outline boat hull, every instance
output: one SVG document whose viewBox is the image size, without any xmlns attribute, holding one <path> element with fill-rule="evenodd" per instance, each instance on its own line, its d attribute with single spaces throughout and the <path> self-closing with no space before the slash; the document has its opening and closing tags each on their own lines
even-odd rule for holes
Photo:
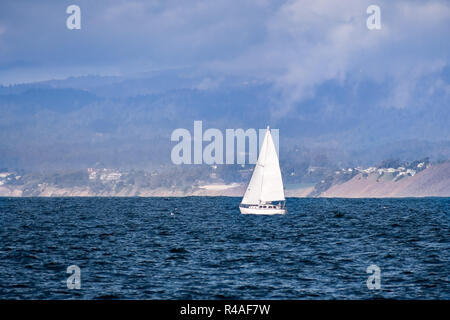
<svg viewBox="0 0 450 320">
<path fill-rule="evenodd" d="M 241 214 L 246 214 L 265 215 L 270 215 L 285 214 L 287 210 L 284 208 L 260 208 L 256 207 L 256 208 L 239 207 Z"/>
</svg>

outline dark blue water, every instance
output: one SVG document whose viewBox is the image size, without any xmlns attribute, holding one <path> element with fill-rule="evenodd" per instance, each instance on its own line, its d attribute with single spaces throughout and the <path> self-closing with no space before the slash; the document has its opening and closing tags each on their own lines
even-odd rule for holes
<svg viewBox="0 0 450 320">
<path fill-rule="evenodd" d="M 450 198 L 422 199 L 288 199 L 289 213 L 283 216 L 268 216 L 240 215 L 238 210 L 239 198 L 215 197 L 191 197 L 185 198 L 26 198 L 20 199 L 0 198 L 0 299 L 91 299 L 95 298 L 142 299 L 363 299 L 377 298 L 420 299 L 450 299 L 449 272 L 449 235 Z M 368 290 L 366 283 L 368 276 L 366 268 L 375 263 L 381 270 L 381 290 Z M 66 285 L 68 265 L 78 265 L 81 270 L 81 289 L 69 290 Z"/>
</svg>

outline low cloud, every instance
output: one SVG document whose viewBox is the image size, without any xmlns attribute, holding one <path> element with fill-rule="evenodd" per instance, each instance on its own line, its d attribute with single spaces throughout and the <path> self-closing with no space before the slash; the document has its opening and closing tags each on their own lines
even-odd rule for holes
<svg viewBox="0 0 450 320">
<path fill-rule="evenodd" d="M 7 71 L 0 74 L 0 84 L 86 74 L 121 74 L 151 70 L 187 66 L 214 74 L 225 74 L 257 79 L 270 82 L 281 97 L 273 106 L 274 116 L 282 117 L 300 107 L 302 102 L 315 96 L 318 87 L 328 81 L 335 81 L 351 87 L 362 81 L 390 84 L 390 93 L 380 102 L 380 107 L 406 108 L 419 102 L 416 98 L 419 93 L 425 95 L 430 93 L 438 80 L 446 82 L 438 76 L 448 66 L 450 45 L 446 38 L 450 25 L 450 4 L 445 1 L 375 1 L 381 8 L 381 30 L 368 30 L 366 26 L 367 8 L 373 1 L 350 0 L 346 1 L 304 0 L 279 1 L 245 0 L 235 3 L 226 0 L 185 2 L 173 1 L 119 1 L 97 2 L 82 0 L 78 3 L 82 11 L 82 30 L 70 31 L 65 28 L 65 8 L 72 3 L 68 1 L 28 1 L 1 3 L 0 9 L 0 68 Z M 216 84 L 216 80 L 208 78 L 198 86 L 205 90 Z M 432 75 L 435 81 L 421 81 Z M 429 87 L 417 87 L 428 83 Z"/>
<path fill-rule="evenodd" d="M 445 41 L 445 30 L 450 30 L 450 8 L 448 3 L 438 1 L 426 2 L 396 1 L 398 2 L 384 1 L 380 3 L 382 26 L 381 30 L 368 30 L 366 26 L 366 8 L 372 2 L 364 1 L 309 1 L 287 1 L 267 23 L 268 35 L 264 42 L 247 50 L 239 57 L 226 62 L 220 60 L 214 64 L 224 71 L 230 70 L 243 73 L 255 73 L 272 81 L 282 94 L 283 99 L 275 106 L 276 113 L 281 116 L 287 114 L 299 103 L 314 96 L 317 87 L 327 81 L 333 80 L 339 82 L 347 81 L 351 84 L 363 80 L 392 83 L 390 96 L 381 104 L 386 107 L 404 108 L 409 105 L 418 89 L 426 93 L 428 88 L 417 88 L 416 84 L 424 77 L 434 74 L 438 75 L 448 64 L 449 43 Z"/>
</svg>

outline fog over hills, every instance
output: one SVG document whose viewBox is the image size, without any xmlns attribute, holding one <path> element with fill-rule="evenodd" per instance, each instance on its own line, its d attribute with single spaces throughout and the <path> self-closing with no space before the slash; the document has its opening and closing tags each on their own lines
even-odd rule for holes
<svg viewBox="0 0 450 320">
<path fill-rule="evenodd" d="M 0 106 L 2 113 L 0 120 L 0 167 L 38 170 L 86 168 L 100 163 L 107 167 L 130 168 L 151 168 L 171 164 L 170 151 L 176 143 L 170 141 L 170 134 L 177 128 L 185 128 L 192 132 L 194 120 L 203 120 L 203 128 L 234 129 L 263 128 L 267 125 L 280 129 L 280 159 L 282 163 L 296 163 L 309 162 L 313 165 L 370 165 L 389 158 L 412 160 L 429 156 L 432 161 L 450 159 L 449 93 L 444 90 L 436 90 L 428 99 L 407 108 L 385 107 L 380 106 L 385 96 L 386 85 L 382 83 L 363 83 L 356 86 L 330 81 L 320 86 L 314 98 L 297 103 L 286 113 L 280 111 L 281 94 L 272 83 L 248 78 L 196 73 L 186 69 L 121 77 L 88 76 L 0 87 Z M 449 84 L 449 72 L 446 68 L 440 77 Z"/>
</svg>

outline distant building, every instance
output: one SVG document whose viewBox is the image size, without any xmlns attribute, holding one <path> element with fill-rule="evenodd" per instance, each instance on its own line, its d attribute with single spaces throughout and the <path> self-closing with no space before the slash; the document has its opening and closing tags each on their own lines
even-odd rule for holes
<svg viewBox="0 0 450 320">
<path fill-rule="evenodd" d="M 109 173 L 103 173 L 100 177 L 101 180 L 106 181 L 113 181 L 120 180 L 122 174 L 118 172 L 111 172 Z"/>
<path fill-rule="evenodd" d="M 366 173 L 372 173 L 376 171 L 377 170 L 376 167 L 369 167 L 369 168 L 362 170 Z"/>
<path fill-rule="evenodd" d="M 1 172 L 0 174 L 0 178 L 5 178 L 13 173 L 7 172 Z"/>
<path fill-rule="evenodd" d="M 89 180 L 95 180 L 97 176 L 97 170 L 93 168 L 88 168 L 89 178 Z"/>
</svg>

